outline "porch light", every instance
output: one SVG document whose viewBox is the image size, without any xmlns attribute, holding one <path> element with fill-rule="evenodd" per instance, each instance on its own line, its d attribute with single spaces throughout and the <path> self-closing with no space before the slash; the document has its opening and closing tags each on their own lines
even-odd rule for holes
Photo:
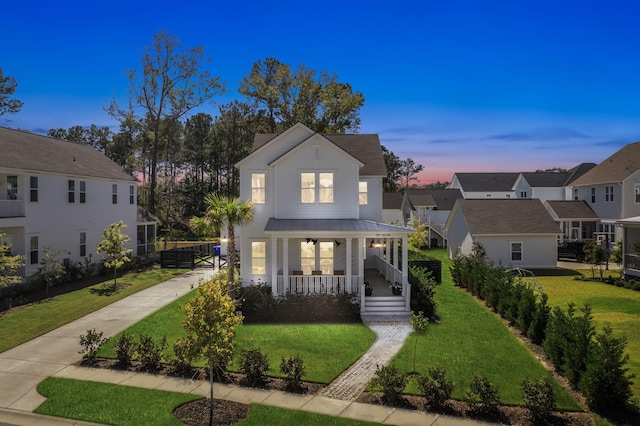
<svg viewBox="0 0 640 426">
<path fill-rule="evenodd" d="M 225 236 L 221 238 L 221 242 L 227 242 L 228 240 L 228 238 L 225 234 Z"/>
</svg>

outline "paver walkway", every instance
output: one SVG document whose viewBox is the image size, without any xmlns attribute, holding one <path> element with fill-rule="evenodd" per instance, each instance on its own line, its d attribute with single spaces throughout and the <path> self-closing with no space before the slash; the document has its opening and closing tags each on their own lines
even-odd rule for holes
<svg viewBox="0 0 640 426">
<path fill-rule="evenodd" d="M 349 401 L 355 401 L 375 375 L 376 369 L 387 364 L 391 359 L 401 348 L 412 330 L 411 324 L 408 316 L 363 315 L 363 321 L 376 335 L 376 340 L 363 356 L 356 361 L 351 367 L 346 370 L 328 386 L 322 391 L 322 396 Z"/>
</svg>

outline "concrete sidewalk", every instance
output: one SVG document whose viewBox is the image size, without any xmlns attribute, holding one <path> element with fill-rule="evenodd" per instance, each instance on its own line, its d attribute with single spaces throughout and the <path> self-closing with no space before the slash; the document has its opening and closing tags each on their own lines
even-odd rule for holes
<svg viewBox="0 0 640 426">
<path fill-rule="evenodd" d="M 104 337 L 111 337 L 185 294 L 195 287 L 201 279 L 207 279 L 217 272 L 213 269 L 199 268 L 130 296 L 24 344 L 0 354 L 0 425 L 44 425 L 63 426 L 92 424 L 71 419 L 53 418 L 32 413 L 45 399 L 35 390 L 38 383 L 50 376 L 86 380 L 208 396 L 210 387 L 207 382 L 138 373 L 80 367 L 73 365 L 81 359 L 79 337 L 91 329 L 104 333 Z M 282 392 L 215 384 L 214 397 L 245 403 L 258 403 L 286 408 L 387 424 L 447 426 L 458 425 L 480 425 L 485 423 L 428 413 L 360 403 L 317 395 L 301 395 Z M 386 324 L 370 324 L 379 337 L 360 368 L 352 368 L 341 380 L 341 388 L 356 376 L 362 378 L 342 398 L 355 399 L 353 395 L 362 391 L 362 382 L 371 376 L 371 365 L 386 363 L 399 348 L 410 331 L 405 322 L 388 324 L 383 333 L 375 329 Z"/>
</svg>

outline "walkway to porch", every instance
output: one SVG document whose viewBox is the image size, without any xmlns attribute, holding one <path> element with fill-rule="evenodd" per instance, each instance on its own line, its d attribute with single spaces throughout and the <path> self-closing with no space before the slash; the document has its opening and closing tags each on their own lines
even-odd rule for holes
<svg viewBox="0 0 640 426">
<path fill-rule="evenodd" d="M 390 282 L 386 280 L 384 276 L 375 269 L 371 268 L 371 269 L 368 268 L 364 270 L 364 280 L 368 282 L 373 285 L 373 292 L 371 297 L 384 297 L 393 295 L 391 290 L 389 287 Z"/>
</svg>

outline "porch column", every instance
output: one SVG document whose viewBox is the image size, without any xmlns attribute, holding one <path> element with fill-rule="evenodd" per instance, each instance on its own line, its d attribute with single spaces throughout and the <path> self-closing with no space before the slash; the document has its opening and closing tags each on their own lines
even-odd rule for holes
<svg viewBox="0 0 640 426">
<path fill-rule="evenodd" d="M 285 237 L 282 240 L 282 267 L 283 273 L 282 271 L 283 287 L 283 294 L 286 294 L 289 288 L 289 276 L 288 269 L 289 271 L 288 261 L 289 257 L 288 256 L 288 244 L 289 238 Z"/>
<path fill-rule="evenodd" d="M 395 269 L 399 269 L 398 261 L 399 255 L 398 257 L 399 247 L 399 240 L 398 238 L 394 238 L 393 249 L 393 265 Z"/>
<path fill-rule="evenodd" d="M 358 271 L 358 277 L 357 282 L 358 290 L 360 293 L 360 306 L 361 304 L 360 312 L 364 314 L 365 308 L 365 291 L 363 287 L 364 275 L 364 266 L 363 249 L 365 239 L 359 236 L 358 241 L 357 253 Z"/>
<path fill-rule="evenodd" d="M 277 237 L 271 237 L 271 271 L 272 289 L 272 293 L 276 296 L 278 295 L 277 284 L 278 279 L 277 258 Z"/>
<path fill-rule="evenodd" d="M 348 237 L 345 240 L 346 244 L 345 245 L 346 254 L 345 259 L 345 263 L 346 283 L 345 290 L 352 291 L 352 257 L 353 259 L 352 250 L 352 238 Z"/>
<path fill-rule="evenodd" d="M 403 288 L 406 294 L 404 294 L 405 300 L 406 311 L 409 312 L 410 310 L 410 287 L 406 284 L 408 284 L 408 237 L 404 236 L 402 240 L 402 278 Z"/>
</svg>

